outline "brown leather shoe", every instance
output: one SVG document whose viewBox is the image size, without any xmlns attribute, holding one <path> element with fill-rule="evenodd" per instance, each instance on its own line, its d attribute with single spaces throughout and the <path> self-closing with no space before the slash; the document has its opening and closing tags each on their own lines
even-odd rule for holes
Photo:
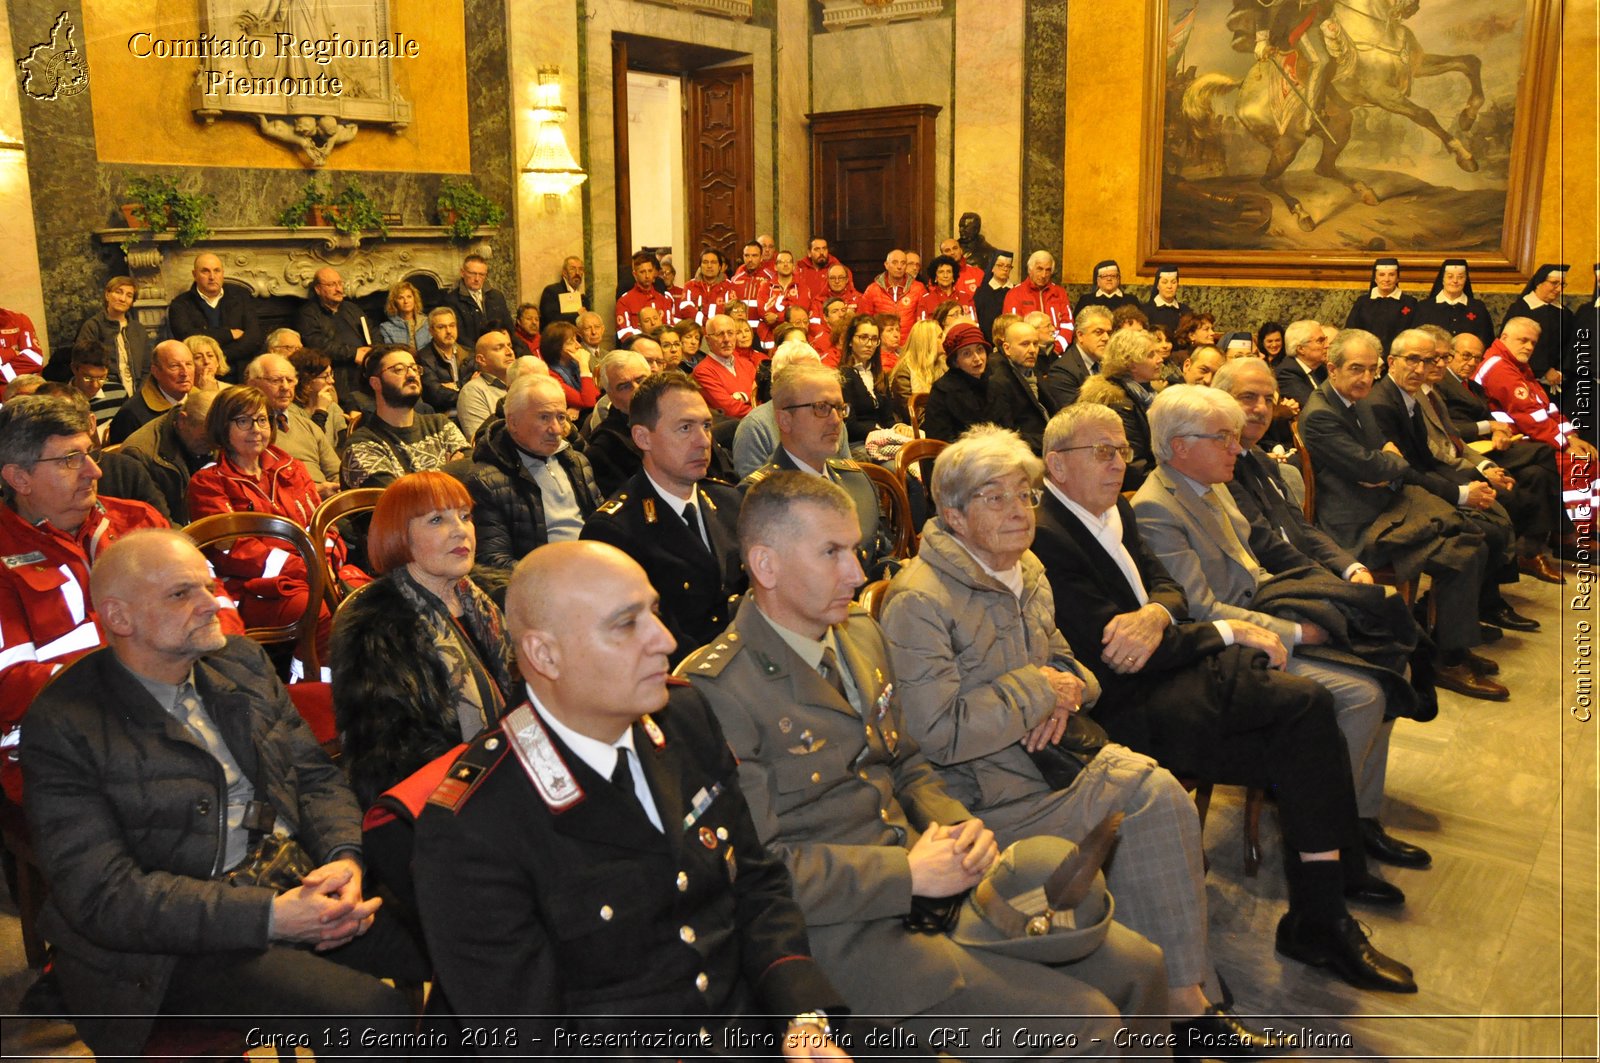
<svg viewBox="0 0 1600 1063">
<path fill-rule="evenodd" d="M 1450 665 L 1440 665 L 1437 669 L 1434 680 L 1437 687 L 1482 700 L 1499 701 L 1509 700 L 1509 690 L 1504 686 L 1486 677 L 1476 675 L 1466 662 Z"/>
<path fill-rule="evenodd" d="M 1494 660 L 1470 650 L 1465 651 L 1464 663 L 1469 667 L 1473 674 L 1481 677 L 1498 675 L 1501 667 Z"/>
<path fill-rule="evenodd" d="M 1559 568 L 1554 565 L 1542 554 L 1518 558 L 1518 570 L 1523 573 L 1545 582 L 1556 584 L 1565 584 L 1567 580 Z"/>
</svg>

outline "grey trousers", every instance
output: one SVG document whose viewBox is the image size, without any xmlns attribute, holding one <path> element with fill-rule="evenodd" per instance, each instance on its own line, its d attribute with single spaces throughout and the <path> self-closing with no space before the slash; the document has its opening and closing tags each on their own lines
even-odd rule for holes
<svg viewBox="0 0 1600 1063">
<path fill-rule="evenodd" d="M 1334 699 L 1337 724 L 1347 743 L 1359 817 L 1375 818 L 1380 814 L 1386 782 L 1387 763 L 1393 720 L 1385 721 L 1386 698 L 1380 682 L 1367 673 L 1353 668 L 1291 656 L 1286 667 L 1290 673 L 1312 679 L 1327 689 Z"/>
</svg>

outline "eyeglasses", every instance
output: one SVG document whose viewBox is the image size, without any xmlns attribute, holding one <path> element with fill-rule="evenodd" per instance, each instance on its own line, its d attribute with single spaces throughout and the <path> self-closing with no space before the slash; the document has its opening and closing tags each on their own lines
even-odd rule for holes
<svg viewBox="0 0 1600 1063">
<path fill-rule="evenodd" d="M 534 415 L 535 422 L 542 426 L 555 425 L 571 425 L 571 420 L 565 412 L 557 413 L 540 412 Z"/>
<path fill-rule="evenodd" d="M 55 463 L 68 472 L 80 471 L 90 456 L 86 451 L 78 450 L 54 457 L 36 459 L 35 464 L 44 463 Z"/>
<path fill-rule="evenodd" d="M 393 363 L 383 368 L 380 372 L 385 373 L 395 372 L 401 375 L 416 374 L 420 373 L 420 367 L 415 363 Z"/>
<path fill-rule="evenodd" d="M 1215 433 L 1182 433 L 1185 437 L 1190 438 L 1205 439 L 1222 442 L 1226 446 L 1234 446 L 1239 444 L 1241 436 L 1238 430 L 1223 430 Z"/>
<path fill-rule="evenodd" d="M 1035 508 L 1041 503 L 1043 495 L 1040 489 L 1027 489 L 1013 492 L 991 492 L 974 495 L 973 500 L 981 503 L 991 510 L 1001 510 L 1013 503 L 1020 503 L 1029 508 Z"/>
<path fill-rule="evenodd" d="M 271 424 L 271 419 L 265 414 L 252 416 L 244 415 L 232 418 L 230 422 L 234 427 L 244 431 L 252 428 L 261 429 L 268 428 Z"/>
<path fill-rule="evenodd" d="M 298 377 L 294 375 L 287 376 L 273 376 L 256 378 L 262 383 L 274 387 L 285 385 L 293 386 L 298 383 Z"/>
<path fill-rule="evenodd" d="M 841 419 L 848 418 L 851 408 L 848 403 L 832 403 L 824 400 L 810 403 L 792 404 L 782 408 L 786 411 L 792 411 L 807 408 L 819 419 L 826 419 L 836 413 Z"/>
<path fill-rule="evenodd" d="M 1431 367 L 1438 364 L 1440 360 L 1437 356 L 1431 356 L 1427 357 L 1410 355 L 1400 355 L 1399 359 L 1413 366 L 1420 366 Z"/>
<path fill-rule="evenodd" d="M 1062 453 L 1086 450 L 1092 451 L 1094 460 L 1104 463 L 1110 462 L 1114 456 L 1121 458 L 1124 463 L 1131 461 L 1135 451 L 1129 444 L 1115 445 L 1107 443 L 1098 443 L 1087 445 L 1058 448 L 1055 452 Z"/>
</svg>

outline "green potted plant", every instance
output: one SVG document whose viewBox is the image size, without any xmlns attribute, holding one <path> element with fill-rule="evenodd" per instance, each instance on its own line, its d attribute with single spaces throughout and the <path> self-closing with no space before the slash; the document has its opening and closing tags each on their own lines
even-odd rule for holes
<svg viewBox="0 0 1600 1063">
<path fill-rule="evenodd" d="M 327 205 L 330 220 L 335 230 L 343 234 L 352 235 L 365 231 L 375 232 L 385 239 L 389 234 L 388 219 L 378 204 L 358 181 L 351 180 Z"/>
<path fill-rule="evenodd" d="M 153 235 L 170 230 L 181 245 L 186 247 L 213 233 L 205 218 L 215 204 L 215 197 L 207 193 L 192 193 L 182 190 L 174 179 L 161 176 L 137 176 L 129 179 L 125 187 L 125 193 L 129 200 L 121 208 L 130 228 L 136 229 L 122 243 L 124 253 L 140 240 L 145 231 Z"/>
<path fill-rule="evenodd" d="M 277 223 L 291 231 L 305 225 L 320 226 L 326 224 L 322 211 L 330 201 L 331 191 L 319 178 L 314 177 L 307 180 L 296 197 L 283 207 L 277 216 Z"/>
<path fill-rule="evenodd" d="M 447 178 L 442 181 L 436 200 L 436 209 L 440 223 L 450 227 L 453 239 L 460 242 L 469 240 L 477 228 L 498 226 L 505 217 L 504 209 L 480 191 L 470 179 Z"/>
</svg>

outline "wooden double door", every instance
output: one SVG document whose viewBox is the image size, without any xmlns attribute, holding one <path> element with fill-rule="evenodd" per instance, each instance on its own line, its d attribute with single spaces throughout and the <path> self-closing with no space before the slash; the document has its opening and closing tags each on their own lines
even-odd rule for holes
<svg viewBox="0 0 1600 1063">
<path fill-rule="evenodd" d="M 807 115 L 812 129 L 812 233 L 828 239 L 832 253 L 854 271 L 860 289 L 882 270 L 885 252 L 892 248 L 916 249 L 927 259 L 936 251 L 934 195 L 935 121 L 940 108 L 931 104 Z"/>
</svg>

